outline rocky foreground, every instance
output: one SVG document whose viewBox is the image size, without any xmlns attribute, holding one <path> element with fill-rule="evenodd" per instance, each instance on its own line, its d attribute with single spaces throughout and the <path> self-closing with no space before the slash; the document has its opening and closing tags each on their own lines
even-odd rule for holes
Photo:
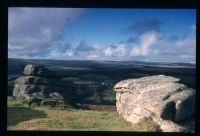
<svg viewBox="0 0 200 136">
<path fill-rule="evenodd" d="M 196 91 L 193 89 L 186 86 L 182 84 L 178 83 L 179 79 L 173 77 L 161 75 L 144 77 L 141 78 L 124 80 L 116 84 L 114 88 L 116 92 L 116 106 L 118 113 L 122 115 L 126 120 L 134 124 L 135 124 L 147 118 L 152 118 L 154 122 L 158 124 L 163 132 L 194 132 L 195 122 L 194 116 L 195 112 L 195 95 Z"/>
</svg>

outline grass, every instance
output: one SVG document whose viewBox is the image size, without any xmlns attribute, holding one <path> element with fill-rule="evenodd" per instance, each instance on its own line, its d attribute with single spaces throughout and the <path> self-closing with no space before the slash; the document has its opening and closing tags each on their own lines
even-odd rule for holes
<svg viewBox="0 0 200 136">
<path fill-rule="evenodd" d="M 15 99 L 9 98 L 8 101 L 8 111 L 7 126 L 8 130 L 51 130 L 58 131 L 62 130 L 67 131 L 159 131 L 159 127 L 150 119 L 146 119 L 142 122 L 135 125 L 133 125 L 130 123 L 126 121 L 116 112 L 94 111 L 83 110 L 73 109 L 66 109 L 62 110 L 56 109 L 51 109 L 48 107 L 29 107 L 23 104 L 22 105 L 22 100 Z"/>
<path fill-rule="evenodd" d="M 46 117 L 46 115 L 44 111 L 40 110 L 36 110 L 26 107 L 8 107 L 8 119 L 7 124 L 9 125 L 9 129 L 11 126 L 11 128 L 21 122 L 37 118 L 41 118 Z"/>
</svg>

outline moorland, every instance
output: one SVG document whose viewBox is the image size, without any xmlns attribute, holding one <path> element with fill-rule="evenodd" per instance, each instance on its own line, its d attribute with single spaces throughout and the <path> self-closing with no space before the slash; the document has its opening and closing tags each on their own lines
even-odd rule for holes
<svg viewBox="0 0 200 136">
<path fill-rule="evenodd" d="M 190 87 L 195 89 L 195 71 L 196 67 L 194 64 L 186 63 L 173 63 L 132 61 L 101 61 L 61 60 L 18 59 L 9 58 L 8 61 L 8 96 L 12 96 L 12 93 L 15 79 L 23 75 L 24 67 L 28 64 L 34 64 L 41 65 L 50 70 L 54 71 L 60 78 L 65 83 L 76 92 L 76 103 L 94 105 L 106 105 L 115 106 L 116 101 L 115 96 L 115 92 L 113 88 L 116 83 L 122 80 L 132 78 L 137 78 L 147 76 L 162 74 L 176 77 L 181 79 L 180 82 Z M 8 97 L 8 130 L 28 130 L 34 130 L 101 130 L 106 131 L 110 130 L 117 131 L 160 131 L 156 124 L 149 119 L 145 120 L 143 123 L 133 126 L 118 115 L 116 111 L 100 111 L 79 109 L 67 108 L 38 107 L 34 106 L 30 107 L 23 104 L 22 100 Z M 105 124 L 108 123 L 105 128 Z M 126 128 L 122 127 L 126 125 Z"/>
</svg>

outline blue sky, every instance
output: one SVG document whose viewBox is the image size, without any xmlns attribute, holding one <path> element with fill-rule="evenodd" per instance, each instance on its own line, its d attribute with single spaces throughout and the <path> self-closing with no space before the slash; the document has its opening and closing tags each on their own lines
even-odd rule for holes
<svg viewBox="0 0 200 136">
<path fill-rule="evenodd" d="M 9 8 L 8 53 L 8 57 L 17 58 L 52 59 L 77 60 L 114 60 L 118 61 L 123 60 L 158 61 L 167 62 L 195 62 L 196 56 L 196 11 L 191 9 L 119 9 L 101 8 L 97 9 L 93 8 L 89 9 L 73 8 Z"/>
</svg>

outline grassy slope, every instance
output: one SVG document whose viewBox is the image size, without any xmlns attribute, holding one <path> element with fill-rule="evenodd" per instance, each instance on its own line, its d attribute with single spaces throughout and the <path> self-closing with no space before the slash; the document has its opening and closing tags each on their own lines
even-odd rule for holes
<svg viewBox="0 0 200 136">
<path fill-rule="evenodd" d="M 133 126 L 132 124 L 126 121 L 116 112 L 106 112 L 92 111 L 72 109 L 64 109 L 62 110 L 58 109 L 54 109 L 47 107 L 28 107 L 24 105 L 23 105 L 21 100 L 15 100 L 9 97 L 8 102 L 8 111 L 7 126 L 8 130 L 56 130 L 85 131 L 159 131 L 159 127 L 154 123 L 153 123 L 151 119 L 148 119 L 140 123 Z"/>
</svg>

